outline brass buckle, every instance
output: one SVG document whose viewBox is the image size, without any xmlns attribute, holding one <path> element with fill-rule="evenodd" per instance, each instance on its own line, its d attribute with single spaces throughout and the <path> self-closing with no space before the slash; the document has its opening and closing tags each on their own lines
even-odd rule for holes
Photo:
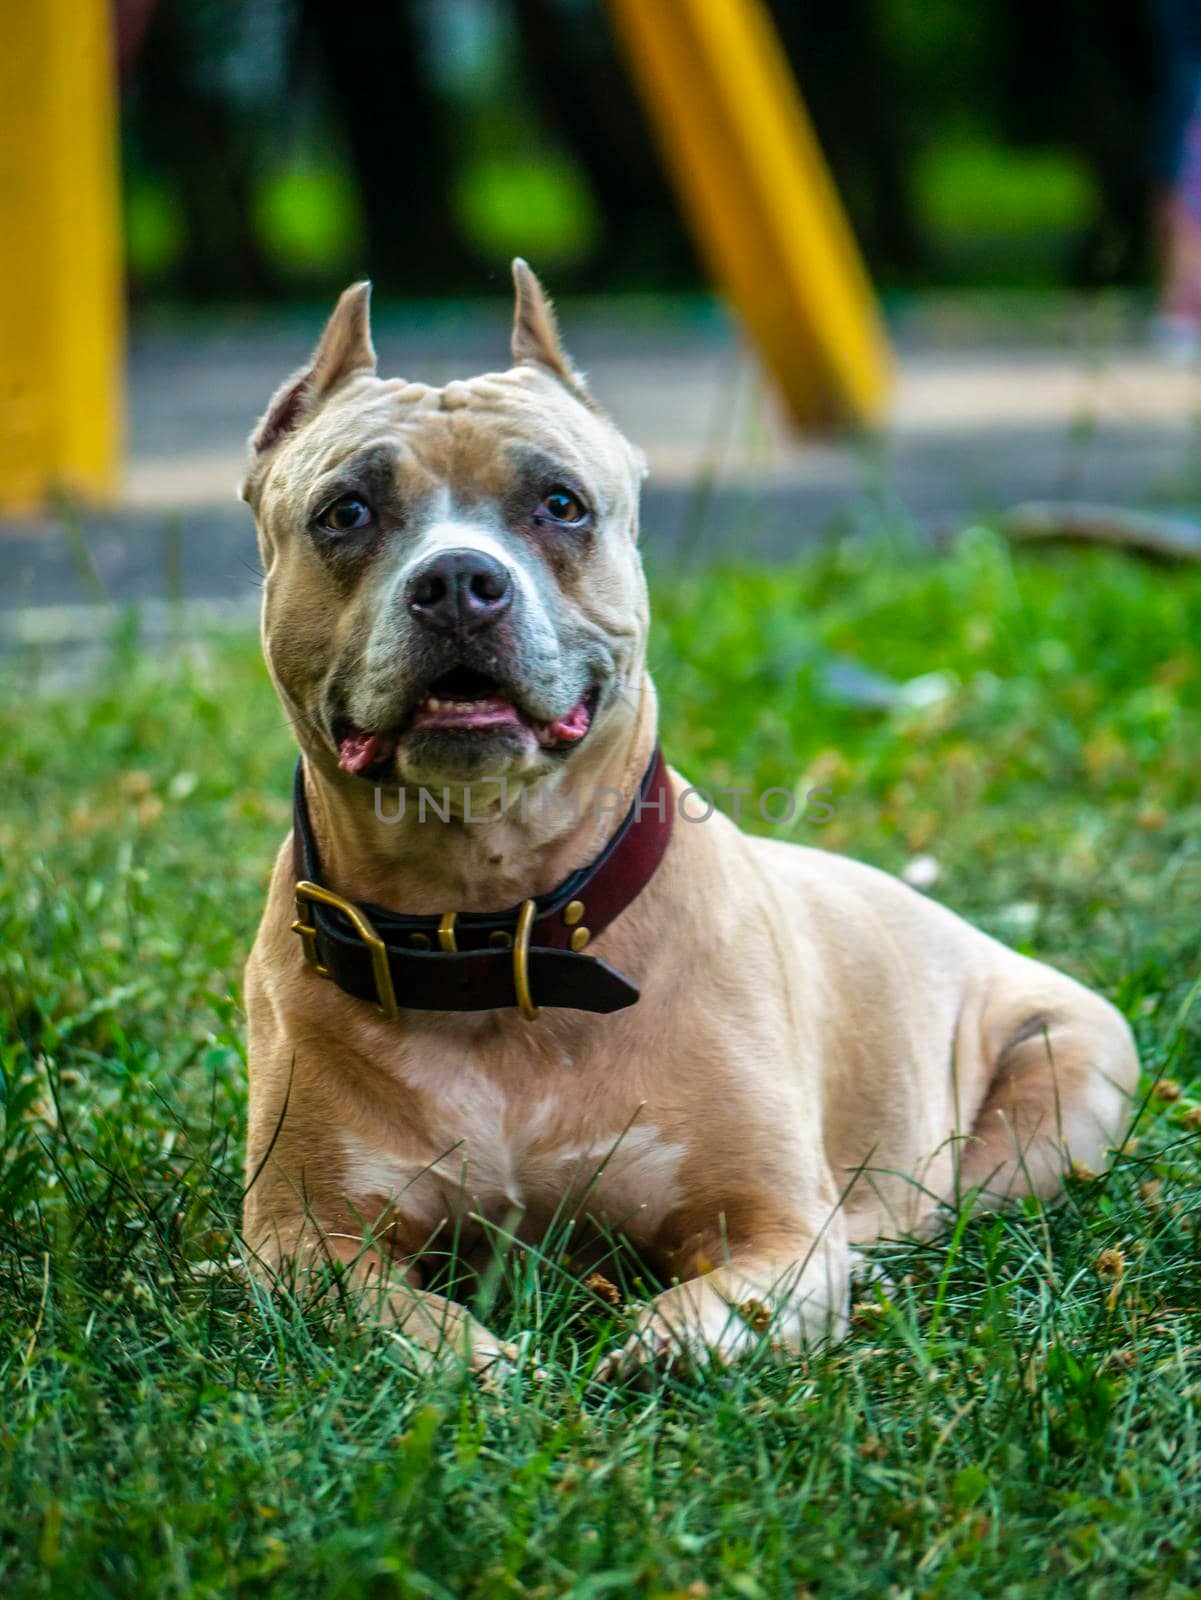
<svg viewBox="0 0 1201 1600">
<path fill-rule="evenodd" d="M 518 914 L 513 943 L 513 978 L 518 1008 L 527 1020 L 536 1020 L 541 1010 L 533 1003 L 529 985 L 528 968 L 528 956 L 531 933 L 536 908 L 534 899 L 527 899 L 522 905 Z"/>
<path fill-rule="evenodd" d="M 319 961 L 316 943 L 316 926 L 306 918 L 306 905 L 314 902 L 330 907 L 345 915 L 369 950 L 377 996 L 377 1008 L 386 1021 L 395 1022 L 399 1016 L 385 944 L 360 908 L 324 887 L 303 879 L 294 886 L 298 918 L 291 926 L 301 939 L 304 959 L 321 976 L 330 977 L 329 969 Z"/>
</svg>

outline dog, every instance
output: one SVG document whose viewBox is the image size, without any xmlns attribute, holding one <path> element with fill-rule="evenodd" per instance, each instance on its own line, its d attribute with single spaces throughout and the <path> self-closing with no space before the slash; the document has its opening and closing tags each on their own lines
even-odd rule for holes
<svg viewBox="0 0 1201 1600">
<path fill-rule="evenodd" d="M 279 388 L 252 437 L 244 495 L 255 515 L 265 575 L 262 632 L 266 662 L 300 746 L 293 834 L 280 851 L 246 977 L 250 1087 L 245 1240 L 267 1279 L 329 1268 L 418 1353 L 493 1372 L 513 1354 L 464 1306 L 429 1289 L 432 1259 L 453 1239 L 468 1256 L 501 1233 L 536 1241 L 556 1217 L 624 1237 L 671 1285 L 644 1305 L 600 1376 L 615 1379 L 678 1360 L 734 1360 L 763 1340 L 797 1351 L 845 1328 L 853 1254 L 865 1243 L 935 1226 L 942 1206 L 1056 1196 L 1073 1164 L 1100 1170 L 1124 1135 L 1139 1069 L 1129 1026 L 1111 1004 L 1065 975 L 1011 951 L 889 875 L 832 853 L 744 834 L 720 812 L 709 815 L 658 753 L 658 705 L 646 665 L 648 596 L 636 544 L 643 459 L 598 406 L 562 348 L 553 309 L 532 270 L 516 260 L 511 368 L 439 387 L 377 376 L 366 282 L 344 292 L 308 365 Z"/>
</svg>

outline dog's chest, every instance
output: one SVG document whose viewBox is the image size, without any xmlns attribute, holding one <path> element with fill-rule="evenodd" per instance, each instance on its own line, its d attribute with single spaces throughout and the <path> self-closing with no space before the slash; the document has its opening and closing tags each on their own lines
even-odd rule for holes
<svg viewBox="0 0 1201 1600">
<path fill-rule="evenodd" d="M 445 1219 L 478 1215 L 494 1222 L 520 1215 L 524 1228 L 542 1226 L 556 1215 L 585 1214 L 636 1239 L 649 1237 L 682 1197 L 681 1171 L 686 1151 L 633 1109 L 622 1123 L 618 1114 L 583 1116 L 574 1107 L 583 1097 L 578 1084 L 540 1094 L 513 1096 L 484 1072 L 461 1066 L 453 1075 L 438 1074 L 435 1094 L 427 1087 L 425 1128 L 418 1149 L 408 1139 L 380 1141 L 347 1131 L 341 1135 L 347 1196 L 366 1213 L 384 1204 L 418 1226 L 432 1228 Z"/>
</svg>

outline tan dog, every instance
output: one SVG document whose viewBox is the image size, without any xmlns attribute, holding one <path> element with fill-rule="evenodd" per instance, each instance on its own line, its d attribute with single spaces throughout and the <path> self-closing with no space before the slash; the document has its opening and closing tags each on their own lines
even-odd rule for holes
<svg viewBox="0 0 1201 1600">
<path fill-rule="evenodd" d="M 295 905 L 294 844 L 281 850 L 247 976 L 251 1085 L 245 1238 L 268 1269 L 335 1261 L 373 1295 L 376 1312 L 426 1350 L 460 1350 L 478 1370 L 499 1358 L 498 1342 L 462 1308 L 421 1288 L 430 1250 L 478 1245 L 491 1222 L 535 1238 L 564 1209 L 627 1235 L 674 1285 L 649 1303 L 610 1373 L 677 1353 L 734 1355 L 756 1343 L 768 1303 L 775 1338 L 794 1348 L 844 1324 L 852 1245 L 928 1225 L 938 1204 L 977 1188 L 988 1198 L 1056 1194 L 1071 1160 L 1098 1169 L 1123 1133 L 1139 1068 L 1127 1024 L 1108 1003 L 1052 969 L 1015 954 L 881 872 L 817 850 L 746 836 L 721 815 L 672 829 L 654 876 L 581 955 L 587 928 L 538 961 L 592 985 L 614 968 L 642 992 L 636 1003 L 607 1013 L 546 1004 L 536 1021 L 517 991 L 528 930 L 493 932 L 482 955 L 455 952 L 455 917 L 544 901 L 597 858 L 635 796 L 656 748 L 657 702 L 645 666 L 648 602 L 635 542 L 642 463 L 567 363 L 538 280 L 518 261 L 512 369 L 439 388 L 376 377 L 365 284 L 343 294 L 309 368 L 280 389 L 255 435 L 245 496 L 255 510 L 266 574 L 263 631 L 266 659 L 303 751 L 303 785 L 322 885 L 344 904 L 436 919 L 437 939 L 415 932 L 393 1021 L 317 972 L 312 902 Z M 422 1009 L 422 972 L 508 972 L 515 988 L 489 1010 Z M 339 936 L 372 963 L 372 944 L 326 901 L 327 947 Z M 415 808 L 421 786 L 449 792 L 448 817 Z M 616 796 L 604 807 L 567 803 L 568 793 Z"/>
</svg>

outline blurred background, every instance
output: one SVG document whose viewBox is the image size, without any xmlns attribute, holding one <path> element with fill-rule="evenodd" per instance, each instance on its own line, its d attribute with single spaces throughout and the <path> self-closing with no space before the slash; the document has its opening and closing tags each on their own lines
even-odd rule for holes
<svg viewBox="0 0 1201 1600">
<path fill-rule="evenodd" d="M 121 9 L 124 49 L 121 144 L 129 289 L 135 305 L 325 297 L 363 273 L 387 296 L 480 295 L 514 253 L 529 256 L 562 292 L 700 291 L 707 287 L 601 0 L 370 0 L 350 8 L 318 0 L 194 0 L 186 6 L 132 0 Z M 886 295 L 947 285 L 1046 288 L 1146 285 L 1152 266 L 1149 190 L 1154 48 L 1152 9 L 1139 1 L 1023 0 L 986 8 L 967 0 L 770 0 L 769 8 L 872 274 Z"/>
<path fill-rule="evenodd" d="M 438 382 L 505 362 L 511 256 L 527 256 L 559 303 L 567 342 L 601 399 L 650 457 L 645 524 L 651 558 L 781 557 L 828 535 L 882 526 L 928 540 L 1026 501 L 1086 502 L 1190 514 L 1201 502 L 1196 360 L 1201 334 L 1201 0 L 1019 0 L 985 8 L 969 0 L 758 0 L 795 95 L 799 92 L 863 264 L 863 325 L 882 319 L 879 399 L 843 409 L 854 428 L 815 429 L 728 301 L 671 158 L 617 0 L 243 0 L 46 0 L 56 30 L 10 53 L 4 171 L 27 185 L 23 212 L 9 183 L 8 252 L 26 292 L 5 299 L 8 506 L 0 508 L 0 621 L 8 635 L 53 639 L 97 604 L 187 599 L 251 608 L 249 518 L 234 498 L 247 434 L 275 386 L 311 349 L 334 295 L 355 277 L 372 277 L 381 371 Z M 52 305 L 37 301 L 59 262 L 73 262 L 88 208 L 110 180 L 63 147 L 65 201 L 45 249 L 25 250 L 43 167 L 26 89 L 86 13 L 116 84 L 112 215 L 117 218 L 112 318 L 88 306 L 65 277 Z M 14 488 L 36 453 L 24 431 L 38 408 L 19 386 L 44 367 L 50 329 L 76 418 L 101 433 L 93 490 L 65 469 L 25 495 Z M 80 353 L 111 333 L 91 378 Z M 826 337 L 837 354 L 843 327 L 836 316 Z"/>
</svg>

